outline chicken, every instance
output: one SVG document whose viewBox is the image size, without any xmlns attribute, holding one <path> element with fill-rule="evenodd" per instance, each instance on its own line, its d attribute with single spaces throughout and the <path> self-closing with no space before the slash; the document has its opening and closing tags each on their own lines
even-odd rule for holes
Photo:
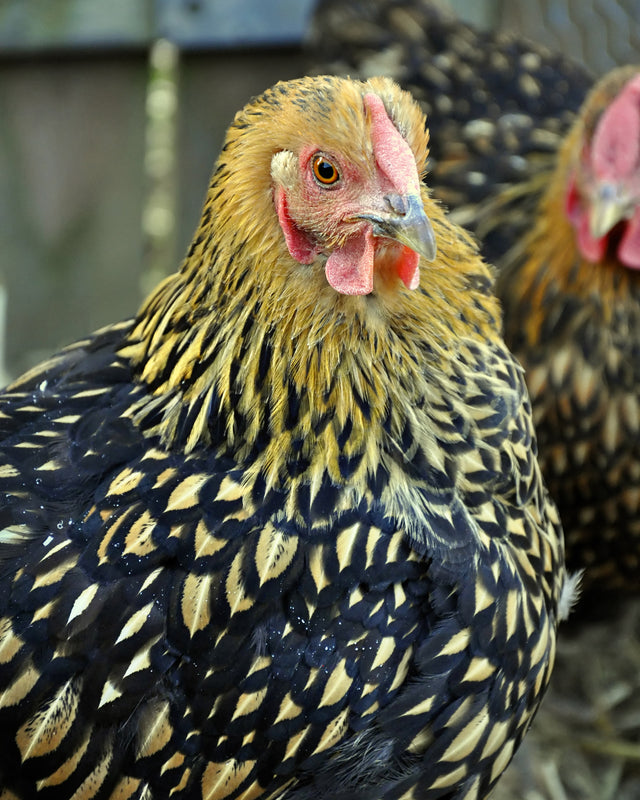
<svg viewBox="0 0 640 800">
<path fill-rule="evenodd" d="M 452 210 L 451 218 L 471 230 L 480 240 L 483 254 L 500 268 L 497 288 L 505 313 L 505 341 L 525 367 L 538 437 L 541 467 L 552 495 L 558 504 L 566 538 L 567 565 L 571 571 L 583 569 L 581 612 L 591 615 L 595 606 L 608 607 L 613 596 L 640 593 L 640 425 L 636 400 L 640 393 L 640 297 L 636 270 L 640 265 L 640 106 L 636 82 L 621 90 L 639 68 L 611 72 L 588 96 L 592 80 L 586 71 L 570 60 L 507 33 L 478 32 L 428 0 L 373 0 L 369 2 L 325 0 L 318 9 L 311 53 L 319 69 L 365 75 L 378 71 L 388 72 L 417 97 L 430 122 L 433 193 Z"/>
<path fill-rule="evenodd" d="M 615 69 L 596 84 L 558 154 L 557 164 L 531 230 L 508 256 L 498 285 L 505 309 L 505 337 L 526 369 L 540 445 L 541 462 L 551 493 L 558 502 L 567 538 L 567 556 L 572 567 L 585 566 L 585 588 L 593 588 L 593 602 L 603 605 L 602 590 L 615 595 L 640 592 L 640 271 L 640 66 Z"/>
<path fill-rule="evenodd" d="M 541 479 L 523 373 L 502 342 L 491 273 L 467 235 L 449 221 L 422 183 L 428 137 L 420 108 L 388 78 L 357 82 L 331 76 L 277 84 L 236 114 L 218 161 L 197 231 L 181 269 L 157 287 L 135 318 L 109 327 L 66 349 L 9 386 L 1 396 L 0 673 L 0 799 L 23 800 L 291 798 L 485 798 L 505 768 L 536 712 L 553 667 L 557 624 L 570 598 L 559 518 Z"/>
</svg>

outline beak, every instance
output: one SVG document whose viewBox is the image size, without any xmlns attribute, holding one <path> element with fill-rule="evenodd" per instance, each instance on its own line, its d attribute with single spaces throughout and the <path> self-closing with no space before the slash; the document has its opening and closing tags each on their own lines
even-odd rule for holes
<svg viewBox="0 0 640 800">
<path fill-rule="evenodd" d="M 384 198 L 389 207 L 389 211 L 381 212 L 370 212 L 354 215 L 354 219 L 368 220 L 372 223 L 374 235 L 396 241 L 406 246 L 429 261 L 434 261 L 437 251 L 435 237 L 431 224 L 424 210 L 422 199 L 419 195 L 389 195 Z"/>
<path fill-rule="evenodd" d="M 592 200 L 589 212 L 589 228 L 591 236 L 596 240 L 600 239 L 610 232 L 617 223 L 629 217 L 629 203 L 618 193 L 618 189 L 615 184 L 603 183 L 599 188 Z"/>
</svg>

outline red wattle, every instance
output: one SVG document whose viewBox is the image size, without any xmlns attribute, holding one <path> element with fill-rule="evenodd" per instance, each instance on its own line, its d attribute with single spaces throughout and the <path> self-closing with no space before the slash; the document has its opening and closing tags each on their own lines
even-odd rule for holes
<svg viewBox="0 0 640 800">
<path fill-rule="evenodd" d="M 420 271 L 419 273 L 420 255 L 406 246 L 403 245 L 396 264 L 398 275 L 405 285 L 410 290 L 414 290 L 418 288 L 420 281 Z"/>
<path fill-rule="evenodd" d="M 364 295 L 370 293 L 373 289 L 374 248 L 373 235 L 368 227 L 360 234 L 353 236 L 340 248 L 333 251 L 327 260 L 325 270 L 327 280 L 334 289 L 342 294 L 349 295 Z"/>
</svg>

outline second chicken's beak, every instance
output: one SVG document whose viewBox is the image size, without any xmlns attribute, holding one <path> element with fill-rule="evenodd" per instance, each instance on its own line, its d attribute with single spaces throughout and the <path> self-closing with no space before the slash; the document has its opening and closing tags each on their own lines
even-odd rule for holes
<svg viewBox="0 0 640 800">
<path fill-rule="evenodd" d="M 386 238 L 396 241 L 406 246 L 429 261 L 434 261 L 437 251 L 435 237 L 431 224 L 424 210 L 422 199 L 416 195 L 405 196 L 397 195 L 389 195 L 384 198 L 390 210 L 382 212 L 367 212 L 355 215 L 355 219 L 367 220 L 371 222 L 374 236 Z"/>
<path fill-rule="evenodd" d="M 619 194 L 617 187 L 610 183 L 603 183 L 591 200 L 589 211 L 589 230 L 592 237 L 597 241 L 609 233 L 616 224 L 631 216 L 632 208 L 627 200 Z"/>
</svg>

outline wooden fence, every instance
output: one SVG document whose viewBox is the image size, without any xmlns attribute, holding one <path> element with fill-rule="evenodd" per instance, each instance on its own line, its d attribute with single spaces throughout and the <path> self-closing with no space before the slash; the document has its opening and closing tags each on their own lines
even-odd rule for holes
<svg viewBox="0 0 640 800">
<path fill-rule="evenodd" d="M 132 314 L 160 271 L 176 268 L 194 229 L 213 162 L 225 130 L 236 110 L 249 98 L 277 80 L 298 76 L 305 68 L 300 43 L 316 0 L 0 0 L 0 373 L 15 375 L 40 357 L 102 325 Z M 456 11 L 479 24 L 496 22 L 500 0 L 450 0 Z M 153 46 L 158 39 L 174 42 L 163 51 Z M 523 4 L 502 0 L 508 10 Z M 510 11 L 510 24 L 518 25 L 517 15 Z M 640 0 L 616 0 L 636 6 Z M 149 54 L 162 55 L 156 64 Z"/>
<path fill-rule="evenodd" d="M 304 70 L 300 43 L 314 0 L 227 0 L 147 3 L 129 0 L 0 0 L 0 305 L 3 377 L 14 375 L 44 355 L 102 325 L 134 313 L 159 268 L 175 269 L 195 227 L 211 169 L 225 130 L 237 109 L 250 97 L 276 81 L 297 76 Z M 156 69 L 150 62 L 153 42 L 162 37 L 171 38 L 181 54 L 175 76 L 177 101 L 170 206 L 176 219 L 175 236 L 157 235 L 153 219 L 145 226 L 145 211 L 157 177 L 151 155 L 153 127 L 149 88 Z M 171 132 L 171 118 L 164 121 Z"/>
</svg>

